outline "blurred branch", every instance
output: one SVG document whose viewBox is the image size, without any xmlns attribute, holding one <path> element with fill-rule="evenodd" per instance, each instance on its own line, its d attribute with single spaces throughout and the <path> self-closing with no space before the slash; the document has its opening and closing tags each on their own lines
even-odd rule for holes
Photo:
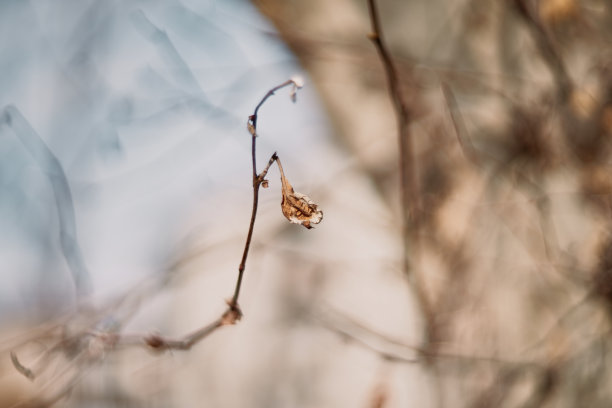
<svg viewBox="0 0 612 408">
<path fill-rule="evenodd" d="M 479 153 L 468 136 L 468 132 L 453 92 L 449 85 L 445 82 L 441 80 L 441 86 L 450 118 L 454 128 L 456 136 L 463 153 L 467 159 L 477 166 L 480 166 L 482 161 Z"/>
<path fill-rule="evenodd" d="M 393 362 L 406 363 L 419 363 L 425 359 L 452 360 L 460 362 L 477 363 L 490 363 L 512 367 L 534 368 L 539 369 L 545 365 L 535 361 L 527 361 L 515 360 L 494 356 L 481 355 L 432 350 L 422 347 L 410 345 L 383 335 L 346 315 L 337 311 L 332 311 L 332 316 L 317 316 L 317 320 L 326 328 L 338 334 L 343 338 L 348 339 L 377 354 L 381 359 Z M 405 354 L 416 354 L 416 357 L 410 357 Z"/>
<path fill-rule="evenodd" d="M 597 361 L 603 368 L 594 382 L 593 363 L 575 350 L 592 332 L 603 339 L 609 338 L 610 294 L 610 263 L 597 267 L 589 277 L 595 245 L 609 229 L 610 212 L 587 211 L 576 186 L 586 182 L 609 211 L 609 138 L 612 121 L 609 106 L 608 72 L 598 74 L 595 65 L 610 66 L 609 43 L 584 31 L 584 24 L 610 28 L 610 10 L 586 6 L 578 1 L 513 0 L 504 4 L 469 1 L 460 5 L 446 1 L 439 12 L 410 16 L 414 8 L 404 2 L 377 3 L 389 11 L 379 16 L 376 0 L 368 0 L 371 40 L 378 55 L 396 119 L 402 181 L 401 193 L 405 271 L 411 271 L 411 291 L 424 291 L 431 307 L 416 319 L 434 334 L 422 345 L 417 331 L 407 345 L 385 335 L 398 322 L 380 317 L 374 330 L 350 319 L 324 314 L 322 324 L 346 342 L 384 359 L 412 364 L 422 361 L 429 381 L 436 373 L 442 384 L 436 391 L 450 396 L 448 405 L 477 407 L 562 405 L 609 406 L 610 394 L 606 384 L 609 343 L 603 343 Z M 262 0 L 256 2 L 276 25 L 325 92 L 329 109 L 350 143 L 354 128 L 383 129 L 390 123 L 379 119 L 380 101 L 374 101 L 373 60 L 354 40 L 359 9 L 355 2 L 338 4 Z M 442 27 L 443 37 L 427 60 L 420 56 L 412 60 L 391 54 L 392 46 L 420 48 L 434 27 Z M 356 94 L 369 97 L 378 110 L 367 116 L 345 104 L 336 80 Z M 447 197 L 429 186 L 436 180 L 425 178 L 430 166 L 449 179 Z M 378 184 L 388 183 L 388 161 L 363 168 L 365 173 L 379 172 Z M 405 30 L 408 19 L 412 36 L 385 42 L 384 34 Z M 445 103 L 456 134 L 440 118 Z M 419 199 L 422 211 L 414 220 L 409 203 Z M 572 303 L 589 290 L 589 283 L 594 286 L 592 298 Z M 347 146 L 359 155 L 371 145 Z M 520 39 L 527 39 L 533 48 L 525 55 Z M 427 204 L 430 195 L 443 204 L 434 209 Z M 442 82 L 443 99 L 438 96 L 434 76 Z M 413 195 L 407 194 L 411 176 L 416 178 Z M 522 361 L 497 359 L 500 352 Z M 403 150 L 406 142 L 413 144 L 411 156 Z M 505 42 L 491 41 L 498 31 Z M 385 150 L 385 159 L 396 152 L 392 147 Z M 559 18 L 546 17 L 553 7 Z M 582 84 L 577 96 L 573 79 Z M 428 212 L 433 221 L 424 228 Z M 415 221 L 421 228 L 407 229 Z M 353 308 L 358 318 L 362 307 Z M 580 388 L 581 380 L 591 388 Z M 564 145 L 563 136 L 572 142 Z M 419 172 L 405 172 L 411 167 Z"/>
<path fill-rule="evenodd" d="M 10 127 L 32 157 L 39 168 L 48 178 L 53 190 L 59 222 L 59 231 L 62 253 L 70 269 L 78 297 L 80 299 L 91 292 L 91 280 L 88 269 L 82 254 L 78 241 L 74 207 L 71 190 L 64 169 L 57 158 L 16 107 L 10 105 L 5 107 L 3 117 L 0 123 L 5 123 Z"/>
<path fill-rule="evenodd" d="M 401 197 L 403 254 L 403 269 L 407 277 L 412 274 L 413 280 L 412 288 L 414 292 L 425 321 L 425 341 L 428 345 L 436 336 L 435 320 L 431 303 L 426 294 L 423 280 L 415 267 L 415 258 L 419 251 L 420 207 L 420 197 L 417 176 L 417 168 L 413 145 L 413 140 L 410 130 L 410 126 L 412 115 L 401 89 L 401 85 L 397 70 L 384 40 L 378 11 L 375 0 L 367 0 L 372 31 L 368 36 L 375 46 L 385 70 L 390 96 L 396 113 L 399 148 L 400 183 Z"/>
<path fill-rule="evenodd" d="M 563 255 L 558 241 L 555 222 L 551 215 L 551 209 L 552 203 L 545 189 L 536 182 L 549 169 L 544 166 L 540 166 L 537 172 L 531 172 L 532 177 L 527 174 L 528 169 L 522 169 L 519 165 L 512 166 L 515 157 L 511 155 L 507 158 L 502 160 L 485 151 L 477 149 L 470 140 L 464 120 L 453 91 L 449 85 L 442 81 L 441 86 L 451 121 L 464 156 L 475 166 L 484 170 L 486 164 L 491 164 L 495 166 L 485 185 L 485 189 L 498 183 L 498 176 L 503 176 L 505 172 L 509 172 L 515 182 L 521 187 L 518 191 L 522 192 L 529 200 L 537 211 L 544 253 L 548 262 L 559 276 L 579 286 L 583 286 L 584 282 L 575 274 L 569 274 L 556 264 L 554 260 L 559 260 Z M 554 153 L 543 147 L 541 154 L 527 158 L 533 162 L 552 160 Z M 532 254 L 534 259 L 538 259 L 535 250 L 532 245 L 526 245 L 520 240 L 527 252 Z M 505 224 L 514 234 L 512 223 L 508 223 L 504 217 L 500 217 L 500 221 Z"/>
<path fill-rule="evenodd" d="M 292 95 L 293 99 L 297 88 L 302 87 L 293 79 L 289 79 L 283 83 L 269 90 L 266 94 L 256 106 L 253 113 L 248 119 L 247 127 L 252 137 L 252 147 L 251 151 L 252 159 L 253 204 L 251 217 L 244 249 L 239 268 L 239 272 L 233 297 L 230 303 L 230 307 L 238 307 L 237 304 L 242 282 L 243 276 L 250 247 L 258 207 L 259 189 L 264 181 L 270 167 L 277 158 L 276 152 L 273 154 L 264 170 L 257 175 L 256 154 L 257 123 L 259 110 L 269 97 L 271 97 L 278 90 L 291 85 L 293 86 Z"/>
<path fill-rule="evenodd" d="M 35 377 L 34 373 L 29 369 L 21 364 L 16 355 L 14 352 L 10 352 L 11 361 L 13 365 L 17 370 L 19 372 L 28 379 L 33 380 Z"/>
<path fill-rule="evenodd" d="M 343 316 L 338 315 L 341 320 L 334 322 L 330 321 L 327 317 L 317 317 L 321 324 L 329 330 L 341 336 L 341 338 L 349 340 L 374 353 L 384 360 L 392 362 L 411 363 L 420 363 L 419 353 L 419 349 L 390 340 L 373 331 L 366 329 L 362 325 L 356 324 L 352 321 L 347 319 Z M 388 343 L 386 344 L 405 350 L 399 351 L 393 351 L 387 350 L 375 343 Z M 365 338 L 373 335 L 377 337 L 374 342 Z M 359 331 L 366 331 L 367 337 L 357 333 Z M 416 352 L 417 356 L 408 356 L 404 354 L 415 354 Z M 340 327 L 343 325 L 352 327 Z"/>
<path fill-rule="evenodd" d="M 368 0 L 368 5 L 372 31 L 368 37 L 374 44 L 381 60 L 386 76 L 390 95 L 396 115 L 398 131 L 398 139 L 400 151 L 400 177 L 402 201 L 403 230 L 405 239 L 411 235 L 416 238 L 415 230 L 418 229 L 418 222 L 419 200 L 416 172 L 416 163 L 413 151 L 413 143 L 410 131 L 411 113 L 401 89 L 401 85 L 395 65 L 384 41 L 381 25 L 375 0 Z M 408 257 L 405 261 L 406 274 L 410 268 Z M 407 242 L 406 248 L 411 243 Z"/>
<path fill-rule="evenodd" d="M 144 12 L 139 9 L 130 14 L 131 22 L 139 33 L 154 46 L 160 56 L 169 69 L 168 71 L 174 81 L 180 85 L 186 99 L 188 106 L 195 110 L 198 115 L 211 118 L 221 117 L 225 118 L 234 119 L 233 115 L 229 112 L 213 104 L 207 97 L 192 70 L 177 49 L 166 32 L 152 23 Z"/>
<path fill-rule="evenodd" d="M 550 69 L 555 79 L 560 100 L 566 102 L 572 91 L 573 85 L 563 61 L 549 33 L 528 2 L 530 0 L 514 0 L 516 9 L 527 25 L 530 30 L 542 57 Z"/>
<path fill-rule="evenodd" d="M 542 347 L 553 334 L 559 328 L 569 320 L 572 316 L 575 313 L 584 305 L 594 298 L 595 291 L 591 291 L 586 293 L 583 297 L 570 306 L 560 315 L 557 318 L 552 324 L 542 335 L 542 336 L 535 341 L 524 349 L 523 353 Z"/>
</svg>

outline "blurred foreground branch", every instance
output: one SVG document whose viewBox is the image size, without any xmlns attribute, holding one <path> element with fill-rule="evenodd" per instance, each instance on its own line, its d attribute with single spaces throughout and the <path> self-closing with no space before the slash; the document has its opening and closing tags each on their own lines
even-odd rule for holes
<svg viewBox="0 0 612 408">
<path fill-rule="evenodd" d="M 62 253 L 70 270 L 79 301 L 83 300 L 83 297 L 91 293 L 91 278 L 78 241 L 77 231 L 72 194 L 64 169 L 58 159 L 15 106 L 10 105 L 5 107 L 0 125 L 5 124 L 9 126 L 34 160 L 37 166 L 47 177 L 51 185 L 54 194 L 59 224 L 59 231 Z"/>
</svg>

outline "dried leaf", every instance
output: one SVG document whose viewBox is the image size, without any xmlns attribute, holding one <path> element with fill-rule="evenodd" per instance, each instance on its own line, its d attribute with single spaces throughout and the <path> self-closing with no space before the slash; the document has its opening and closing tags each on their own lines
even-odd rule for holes
<svg viewBox="0 0 612 408">
<path fill-rule="evenodd" d="M 248 123 L 247 124 L 247 128 L 249 132 L 252 136 L 256 136 L 255 135 L 256 130 L 251 120 L 249 119 Z"/>
<path fill-rule="evenodd" d="M 283 213 L 288 220 L 293 223 L 300 224 L 309 229 L 313 228 L 311 224 L 317 224 L 323 219 L 323 212 L 318 209 L 318 205 L 312 201 L 309 197 L 303 194 L 295 192 L 291 189 L 288 193 L 283 192 L 283 199 L 281 205 Z"/>
<path fill-rule="evenodd" d="M 309 197 L 301 193 L 295 192 L 293 188 L 284 175 L 283 169 L 279 159 L 277 159 L 277 163 L 281 172 L 282 194 L 281 208 L 284 215 L 291 223 L 301 224 L 308 229 L 313 228 L 311 224 L 318 224 L 323 219 L 323 212 L 319 209 L 317 204 L 312 201 Z"/>
</svg>

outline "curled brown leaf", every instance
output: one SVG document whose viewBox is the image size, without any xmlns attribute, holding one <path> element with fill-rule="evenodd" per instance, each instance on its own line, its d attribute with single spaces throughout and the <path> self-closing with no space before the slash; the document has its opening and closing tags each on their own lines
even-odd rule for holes
<svg viewBox="0 0 612 408">
<path fill-rule="evenodd" d="M 323 218 L 323 212 L 319 209 L 317 204 L 312 201 L 307 195 L 301 193 L 295 192 L 293 188 L 286 178 L 280 160 L 276 159 L 280 170 L 282 186 L 282 196 L 281 207 L 283 214 L 290 222 L 302 225 L 308 229 L 313 228 L 312 224 L 318 224 Z"/>
</svg>

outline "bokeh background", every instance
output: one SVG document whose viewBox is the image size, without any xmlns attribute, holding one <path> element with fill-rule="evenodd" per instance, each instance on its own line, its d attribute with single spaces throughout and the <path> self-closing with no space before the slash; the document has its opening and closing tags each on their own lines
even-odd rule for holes
<svg viewBox="0 0 612 408">
<path fill-rule="evenodd" d="M 400 77 L 400 89 L 409 107 L 413 156 L 403 158 L 415 168 L 417 211 L 407 233 L 403 220 L 397 123 L 381 61 L 367 35 L 372 30 L 366 1 L 171 1 L 1 1 L 0 5 L 0 240 L 0 407 L 22 406 L 167 407 L 348 407 L 607 407 L 611 404 L 610 339 L 612 297 L 610 137 L 612 133 L 612 7 L 607 0 L 378 1 L 383 33 Z M 263 190 L 240 301 L 245 318 L 237 325 L 220 329 L 187 351 L 152 352 L 146 346 L 114 347 L 85 332 L 140 339 L 153 332 L 178 339 L 218 318 L 232 294 L 251 212 L 251 141 L 246 118 L 269 89 L 298 74 L 305 82 L 294 105 L 286 88 L 268 100 L 259 113 L 257 150 L 259 169 L 276 150 L 295 190 L 309 195 L 324 211 L 324 220 L 311 231 L 287 222 L 280 212 L 280 179 L 276 166 L 269 172 L 270 187 Z"/>
</svg>

